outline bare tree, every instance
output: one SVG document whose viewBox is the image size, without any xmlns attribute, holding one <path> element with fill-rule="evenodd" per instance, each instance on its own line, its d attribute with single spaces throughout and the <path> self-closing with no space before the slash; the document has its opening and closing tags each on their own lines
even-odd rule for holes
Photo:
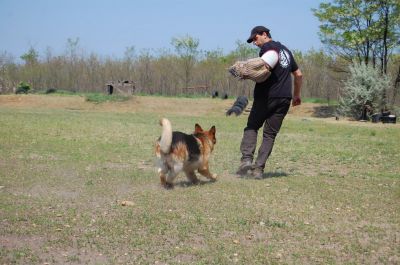
<svg viewBox="0 0 400 265">
<path fill-rule="evenodd" d="M 196 62 L 199 53 L 198 48 L 199 44 L 199 40 L 192 37 L 188 35 L 178 38 L 173 38 L 171 42 L 179 56 L 180 56 L 184 74 L 184 85 L 186 89 L 188 87 L 192 77 L 192 72 Z"/>
</svg>

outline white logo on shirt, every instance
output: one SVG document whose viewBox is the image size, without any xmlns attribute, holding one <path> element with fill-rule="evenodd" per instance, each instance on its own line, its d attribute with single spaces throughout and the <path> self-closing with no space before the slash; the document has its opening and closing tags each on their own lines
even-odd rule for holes
<svg viewBox="0 0 400 265">
<path fill-rule="evenodd" d="M 286 51 L 282 49 L 281 51 L 280 49 L 279 56 L 279 62 L 282 68 L 287 68 L 290 64 L 290 56 L 287 51 Z"/>
</svg>

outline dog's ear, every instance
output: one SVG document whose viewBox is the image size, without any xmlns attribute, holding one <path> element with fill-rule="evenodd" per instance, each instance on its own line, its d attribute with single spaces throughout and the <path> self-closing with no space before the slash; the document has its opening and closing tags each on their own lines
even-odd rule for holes
<svg viewBox="0 0 400 265">
<path fill-rule="evenodd" d="M 203 132 L 203 130 L 201 126 L 200 125 L 196 123 L 195 126 L 195 133 Z"/>
<path fill-rule="evenodd" d="M 215 126 L 212 126 L 209 131 L 209 132 L 215 136 L 216 130 Z"/>
<path fill-rule="evenodd" d="M 212 126 L 208 132 L 209 136 L 210 134 L 210 138 L 211 138 L 214 145 L 215 145 L 217 141 L 216 139 L 216 135 L 215 137 L 216 130 L 215 126 Z"/>
</svg>

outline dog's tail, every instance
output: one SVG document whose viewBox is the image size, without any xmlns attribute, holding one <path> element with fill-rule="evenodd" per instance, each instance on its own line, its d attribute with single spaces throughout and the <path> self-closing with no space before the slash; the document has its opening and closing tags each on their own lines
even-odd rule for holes
<svg viewBox="0 0 400 265">
<path fill-rule="evenodd" d="M 160 120 L 160 124 L 162 127 L 162 132 L 160 142 L 160 148 L 162 152 L 166 154 L 170 152 L 170 150 L 172 142 L 172 129 L 171 124 L 169 120 L 165 118 L 163 118 Z"/>
</svg>

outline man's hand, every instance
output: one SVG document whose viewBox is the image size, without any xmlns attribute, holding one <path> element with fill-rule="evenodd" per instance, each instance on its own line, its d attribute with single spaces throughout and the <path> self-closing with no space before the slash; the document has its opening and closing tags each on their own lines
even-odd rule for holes
<svg viewBox="0 0 400 265">
<path fill-rule="evenodd" d="M 301 105 L 301 98 L 299 97 L 295 97 L 297 96 L 293 97 L 292 102 L 292 106 L 296 106 Z"/>
</svg>

